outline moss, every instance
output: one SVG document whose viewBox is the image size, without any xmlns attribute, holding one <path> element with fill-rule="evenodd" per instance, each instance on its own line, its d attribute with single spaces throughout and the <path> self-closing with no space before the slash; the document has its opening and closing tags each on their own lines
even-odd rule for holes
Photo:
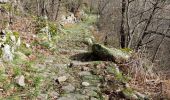
<svg viewBox="0 0 170 100">
<path fill-rule="evenodd" d="M 17 51 L 19 51 L 23 53 L 27 56 L 31 55 L 32 53 L 32 49 L 31 48 L 27 48 L 26 45 L 27 44 L 22 43 L 20 47 L 20 49 L 19 47 Z"/>
<path fill-rule="evenodd" d="M 0 7 L 9 12 L 13 10 L 12 5 L 10 3 L 6 3 L 4 4 L 0 4 Z"/>
<path fill-rule="evenodd" d="M 107 70 L 109 73 L 114 75 L 116 80 L 117 81 L 125 83 L 129 81 L 129 78 L 127 76 L 123 75 L 123 73 L 118 70 L 115 66 L 109 66 L 108 65 Z"/>
<path fill-rule="evenodd" d="M 123 63 L 129 60 L 130 56 L 129 54 L 121 51 L 121 50 L 114 48 L 111 49 L 104 46 L 105 45 L 97 44 L 93 44 L 92 47 L 93 54 L 103 59 L 115 61 L 117 63 Z"/>
<path fill-rule="evenodd" d="M 126 88 L 122 91 L 123 93 L 127 99 L 131 99 L 134 95 L 135 94 L 133 89 L 129 88 Z"/>
<path fill-rule="evenodd" d="M 22 74 L 22 69 L 20 67 L 16 66 L 14 68 L 13 66 L 14 76 L 17 76 Z"/>
</svg>

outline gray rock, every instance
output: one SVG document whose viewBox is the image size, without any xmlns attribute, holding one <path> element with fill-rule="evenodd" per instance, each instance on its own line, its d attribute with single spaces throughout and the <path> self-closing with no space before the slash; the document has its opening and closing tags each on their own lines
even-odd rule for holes
<svg viewBox="0 0 170 100">
<path fill-rule="evenodd" d="M 44 64 L 36 64 L 35 67 L 36 68 L 39 70 L 43 70 L 46 69 L 46 65 Z"/>
<path fill-rule="evenodd" d="M 135 94 L 141 99 L 147 99 L 148 97 L 147 96 L 136 91 Z"/>
<path fill-rule="evenodd" d="M 82 70 L 85 71 L 90 71 L 90 68 L 88 67 L 83 67 Z"/>
<path fill-rule="evenodd" d="M 0 0 L 0 3 L 5 3 L 9 2 L 9 0 Z"/>
<path fill-rule="evenodd" d="M 61 97 L 57 99 L 59 100 L 79 100 L 73 95 L 68 95 L 70 94 L 66 95 L 65 97 Z"/>
<path fill-rule="evenodd" d="M 89 96 L 80 94 L 75 93 L 77 94 L 73 93 L 69 93 L 71 94 L 67 94 L 65 97 L 61 97 L 61 100 L 88 100 L 89 98 Z"/>
<path fill-rule="evenodd" d="M 53 63 L 53 60 L 51 59 L 47 59 L 46 58 L 45 63 Z"/>
<path fill-rule="evenodd" d="M 67 78 L 66 76 L 60 76 L 62 77 L 58 77 L 57 79 L 59 83 L 64 82 L 68 79 Z"/>
<path fill-rule="evenodd" d="M 53 66 L 57 68 L 59 72 L 58 71 L 58 75 L 62 75 L 67 73 L 67 68 L 68 70 L 67 64 L 56 64 Z"/>
<path fill-rule="evenodd" d="M 17 84 L 20 86 L 24 87 L 25 85 L 25 77 L 22 75 L 18 76 L 15 78 Z"/>
<path fill-rule="evenodd" d="M 93 44 L 93 40 L 90 38 L 85 38 L 84 41 L 85 44 L 89 45 L 89 46 Z"/>
<path fill-rule="evenodd" d="M 56 92 L 54 91 L 50 93 L 49 96 L 55 99 L 57 99 L 59 96 L 60 95 Z"/>
<path fill-rule="evenodd" d="M 47 100 L 48 99 L 48 95 L 46 94 L 40 94 L 37 98 L 37 99 L 42 100 Z"/>
<path fill-rule="evenodd" d="M 90 100 L 99 100 L 99 99 L 92 97 L 91 96 Z"/>
<path fill-rule="evenodd" d="M 81 71 L 83 72 L 79 72 L 78 75 L 82 76 L 86 76 L 91 75 L 91 73 L 87 71 Z"/>
<path fill-rule="evenodd" d="M 136 94 L 132 93 L 123 92 L 123 94 L 126 99 L 135 100 L 139 99 Z"/>
<path fill-rule="evenodd" d="M 84 89 L 82 92 L 82 94 L 92 97 L 97 97 L 98 95 L 95 91 L 87 89 Z"/>
<path fill-rule="evenodd" d="M 88 100 L 89 98 L 90 97 L 85 95 L 79 94 L 74 94 L 75 97 L 79 100 Z"/>
<path fill-rule="evenodd" d="M 71 92 L 75 91 L 75 87 L 73 85 L 69 84 L 70 85 L 64 86 L 62 88 L 63 90 L 68 93 Z"/>
<path fill-rule="evenodd" d="M 86 82 L 82 82 L 82 85 L 86 87 L 90 86 L 90 83 Z"/>
<path fill-rule="evenodd" d="M 83 62 L 77 61 L 73 61 L 70 63 L 70 67 L 75 67 L 86 66 L 92 64 L 89 62 Z"/>
</svg>

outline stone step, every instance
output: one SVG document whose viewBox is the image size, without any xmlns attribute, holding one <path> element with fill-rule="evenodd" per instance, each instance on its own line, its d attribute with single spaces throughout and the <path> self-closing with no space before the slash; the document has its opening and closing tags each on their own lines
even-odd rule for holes
<svg viewBox="0 0 170 100">
<path fill-rule="evenodd" d="M 64 53 L 85 53 L 89 51 L 86 50 L 68 50 L 64 49 L 60 49 L 57 51 Z"/>
</svg>

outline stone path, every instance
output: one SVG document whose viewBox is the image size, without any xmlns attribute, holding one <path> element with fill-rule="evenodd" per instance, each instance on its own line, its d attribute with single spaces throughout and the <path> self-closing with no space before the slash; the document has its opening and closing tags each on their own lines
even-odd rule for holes
<svg viewBox="0 0 170 100">
<path fill-rule="evenodd" d="M 77 59 L 81 59 L 81 57 L 74 60 L 70 57 L 75 56 L 75 57 L 79 54 L 87 53 L 87 46 L 82 43 L 82 41 L 85 36 L 85 34 L 81 32 L 84 28 L 85 27 L 81 27 L 77 32 L 78 33 L 70 33 L 66 35 L 64 35 L 57 45 L 59 47 L 56 55 L 54 55 L 47 57 L 43 64 L 38 64 L 39 67 L 44 71 L 42 74 L 45 78 L 44 84 L 47 84 L 41 92 L 42 92 L 40 96 L 39 97 L 40 100 L 47 100 L 47 98 L 51 100 L 99 100 L 103 100 L 102 98 L 100 87 L 101 81 L 100 83 L 101 79 L 98 75 L 95 75 L 92 71 L 94 68 L 94 64 L 98 62 L 85 62 L 77 61 Z"/>
</svg>

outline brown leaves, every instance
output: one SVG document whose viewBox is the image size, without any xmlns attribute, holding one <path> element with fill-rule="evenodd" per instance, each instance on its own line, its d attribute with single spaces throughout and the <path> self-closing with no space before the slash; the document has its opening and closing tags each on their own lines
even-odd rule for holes
<svg viewBox="0 0 170 100">
<path fill-rule="evenodd" d="M 29 60 L 31 61 L 35 61 L 37 59 L 36 55 L 32 54 L 28 56 Z"/>
</svg>

